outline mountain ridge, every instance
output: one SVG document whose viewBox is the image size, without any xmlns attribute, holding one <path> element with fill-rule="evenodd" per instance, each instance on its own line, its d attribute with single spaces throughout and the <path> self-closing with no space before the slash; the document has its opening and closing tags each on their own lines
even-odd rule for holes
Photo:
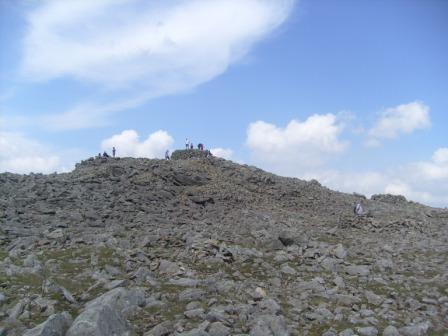
<svg viewBox="0 0 448 336">
<path fill-rule="evenodd" d="M 10 333 L 17 336 L 40 323 L 63 321 L 60 335 L 107 335 L 102 325 L 109 320 L 120 335 L 220 335 L 239 334 L 262 335 L 336 335 L 349 330 L 364 335 L 394 330 L 403 335 L 437 333 L 447 328 L 448 211 L 410 202 L 400 196 L 376 195 L 369 199 L 357 194 L 348 194 L 330 190 L 317 182 L 277 176 L 257 168 L 209 156 L 195 149 L 172 153 L 175 160 L 120 158 L 91 158 L 80 163 L 70 173 L 17 175 L 9 173 L 0 174 L 0 245 L 2 252 L 0 279 L 4 286 L 5 305 L 0 311 Z M 366 215 L 355 216 L 352 207 L 362 199 Z M 121 299 L 135 303 L 123 310 Z M 82 330 L 86 320 L 97 329 Z M 44 309 L 36 309 L 36 301 L 46 302 Z M 116 316 L 118 325 L 111 322 L 111 316 Z M 105 309 L 110 313 L 100 314 Z"/>
</svg>

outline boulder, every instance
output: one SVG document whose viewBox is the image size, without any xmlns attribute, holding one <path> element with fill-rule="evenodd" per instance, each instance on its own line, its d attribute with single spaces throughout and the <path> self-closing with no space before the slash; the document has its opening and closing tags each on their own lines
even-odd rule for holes
<svg viewBox="0 0 448 336">
<path fill-rule="evenodd" d="M 69 313 L 63 312 L 64 313 L 51 315 L 46 321 L 40 324 L 34 328 L 26 331 L 22 336 L 64 336 L 66 332 L 69 328 L 72 322 L 72 319 Z"/>
<path fill-rule="evenodd" d="M 83 312 L 77 317 L 65 336 L 92 336 L 127 335 L 131 335 L 131 328 L 125 318 L 131 315 L 140 307 L 145 304 L 145 300 L 144 293 L 137 289 L 128 290 L 123 288 L 116 288 L 104 294 L 87 304 Z"/>
</svg>

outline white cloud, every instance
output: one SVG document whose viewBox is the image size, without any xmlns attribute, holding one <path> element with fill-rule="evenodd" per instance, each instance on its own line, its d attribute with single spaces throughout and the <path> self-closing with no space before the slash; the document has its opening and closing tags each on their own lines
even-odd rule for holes
<svg viewBox="0 0 448 336">
<path fill-rule="evenodd" d="M 43 145 L 36 141 L 28 138 L 22 134 L 13 132 L 0 132 L 0 172 L 27 173 L 33 172 L 38 173 L 50 173 L 61 169 L 61 160 L 59 156 L 53 153 Z"/>
<path fill-rule="evenodd" d="M 407 104 L 403 104 L 396 107 L 386 109 L 380 113 L 380 117 L 372 128 L 369 130 L 368 135 L 367 145 L 374 146 L 379 145 L 382 139 L 393 139 L 398 137 L 403 134 L 408 134 L 413 132 L 416 130 L 428 128 L 431 126 L 430 115 L 429 117 L 430 108 L 421 102 L 416 101 Z"/>
<path fill-rule="evenodd" d="M 214 148 L 210 150 L 213 155 L 217 157 L 223 158 L 227 160 L 228 160 L 232 159 L 233 155 L 233 151 L 231 149 L 221 148 Z"/>
<path fill-rule="evenodd" d="M 344 151 L 348 144 L 340 140 L 339 136 L 344 126 L 333 113 L 325 115 L 314 115 L 302 122 L 293 119 L 285 128 L 276 127 L 276 125 L 260 121 L 250 124 L 248 128 L 246 143 L 257 161 L 273 166 L 277 171 L 286 174 L 303 167 L 318 166 L 324 163 L 330 155 L 340 153 Z"/>
<path fill-rule="evenodd" d="M 166 150 L 170 148 L 174 142 L 173 138 L 165 131 L 161 130 L 155 132 L 149 135 L 146 140 L 140 141 L 138 133 L 134 130 L 126 130 L 120 133 L 102 141 L 101 145 L 102 149 L 111 152 L 113 146 L 116 148 L 116 155 L 122 157 L 136 157 L 159 158 L 163 158 Z"/>
<path fill-rule="evenodd" d="M 113 111 L 127 109 L 129 100 L 138 105 L 154 97 L 186 91 L 212 79 L 226 71 L 228 67 L 242 59 L 258 41 L 263 39 L 283 23 L 291 13 L 295 0 L 186 0 L 156 1 L 134 0 L 64 0 L 43 0 L 27 16 L 28 28 L 24 41 L 22 71 L 25 77 L 31 80 L 44 81 L 66 77 L 93 84 L 98 101 L 80 104 L 66 113 L 55 125 L 64 128 L 70 128 L 71 115 L 82 114 L 82 120 L 86 121 L 86 116 L 94 114 L 101 119 L 109 111 L 100 108 L 106 102 L 111 102 Z M 89 125 L 101 124 L 95 119 Z M 75 122 L 80 127 L 86 123 Z"/>
<path fill-rule="evenodd" d="M 448 165 L 448 148 L 438 148 L 440 149 L 436 150 L 433 156 L 433 162 L 436 164 L 444 165 L 442 164 Z"/>
</svg>

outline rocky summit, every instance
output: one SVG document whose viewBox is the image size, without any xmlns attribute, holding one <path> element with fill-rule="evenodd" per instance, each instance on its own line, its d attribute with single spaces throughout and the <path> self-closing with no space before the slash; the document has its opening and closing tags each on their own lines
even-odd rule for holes
<svg viewBox="0 0 448 336">
<path fill-rule="evenodd" d="M 71 173 L 18 175 L 9 173 L 0 174 L 0 335 L 53 336 L 188 335 L 192 336 L 225 335 L 280 336 L 287 335 L 396 336 L 446 335 L 448 328 L 448 210 L 432 208 L 393 195 L 376 195 L 371 198 L 329 190 L 316 182 L 276 176 L 251 166 L 241 165 L 191 150 L 173 153 L 173 160 L 158 160 L 123 158 L 94 158 L 81 162 Z M 362 199 L 365 215 L 354 215 L 353 207 Z"/>
</svg>

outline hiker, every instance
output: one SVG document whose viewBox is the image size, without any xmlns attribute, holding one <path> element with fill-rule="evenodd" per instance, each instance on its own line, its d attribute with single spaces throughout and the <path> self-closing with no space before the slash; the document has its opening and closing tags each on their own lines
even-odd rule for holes
<svg viewBox="0 0 448 336">
<path fill-rule="evenodd" d="M 361 202 L 358 202 L 354 208 L 354 212 L 356 216 L 357 215 L 360 216 L 364 214 L 364 212 Z"/>
<path fill-rule="evenodd" d="M 114 146 L 112 149 L 112 154 L 115 159 L 116 150 Z"/>
<path fill-rule="evenodd" d="M 193 150 L 194 148 L 194 147 L 193 143 L 190 143 L 190 149 Z"/>
<path fill-rule="evenodd" d="M 201 143 L 198 144 L 198 149 L 202 151 L 204 150 L 204 145 Z"/>
<path fill-rule="evenodd" d="M 188 138 L 186 138 L 185 142 L 185 146 L 187 150 L 188 150 L 190 146 L 190 142 Z"/>
<path fill-rule="evenodd" d="M 105 158 L 109 158 L 110 157 L 105 150 L 103 153 L 103 157 Z"/>
<path fill-rule="evenodd" d="M 165 154 L 165 158 L 166 160 L 170 160 L 169 150 L 166 150 Z"/>
</svg>

